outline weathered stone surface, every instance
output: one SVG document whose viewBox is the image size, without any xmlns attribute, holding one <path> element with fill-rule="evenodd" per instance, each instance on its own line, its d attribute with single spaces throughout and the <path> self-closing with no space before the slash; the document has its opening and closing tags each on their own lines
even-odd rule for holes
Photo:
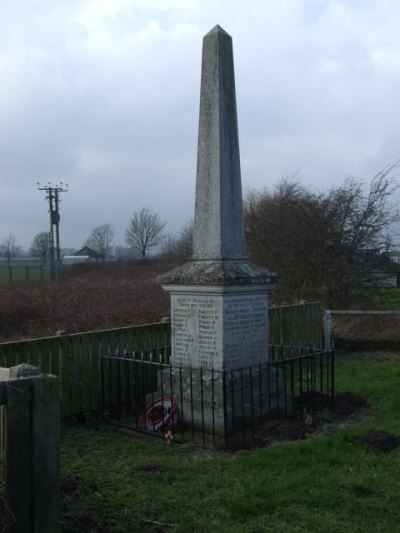
<svg viewBox="0 0 400 533">
<path fill-rule="evenodd" d="M 199 287 L 186 287 L 181 291 L 171 292 L 171 309 L 172 347 L 171 364 L 216 370 L 240 368 L 246 366 L 267 362 L 267 291 L 261 292 L 259 287 L 250 286 L 250 290 L 244 291 L 243 287 L 234 286 L 221 288 L 211 287 L 202 287 L 201 293 Z"/>
<path fill-rule="evenodd" d="M 171 295 L 172 365 L 185 366 L 201 372 L 234 371 L 246 367 L 268 363 L 268 291 L 276 285 L 276 276 L 266 269 L 251 264 L 246 254 L 245 242 L 233 57 L 231 37 L 217 25 L 203 39 L 203 52 L 194 227 L 192 260 L 161 276 L 157 279 Z M 229 393 L 222 379 L 213 381 L 213 389 L 202 373 L 191 384 L 191 390 L 181 390 L 181 411 L 189 412 L 198 427 L 200 423 L 210 430 L 215 424 L 220 432 L 235 430 L 235 412 L 240 406 L 244 424 L 254 416 L 254 405 L 248 405 L 254 391 L 251 379 L 244 389 L 238 389 L 242 376 L 233 384 Z M 171 386 L 176 392 L 179 381 L 174 373 Z M 229 409 L 227 394 L 233 403 Z M 180 373 L 179 379 L 188 380 Z M 267 390 L 272 391 L 270 382 Z"/>
<path fill-rule="evenodd" d="M 163 395 L 173 399 L 176 403 L 178 408 L 178 423 L 193 430 L 222 436 L 243 431 L 245 427 L 256 425 L 269 418 L 290 415 L 293 409 L 291 397 L 284 392 L 282 372 L 268 365 L 261 365 L 229 372 L 221 372 L 201 369 L 176 368 L 168 369 L 158 373 L 158 391 L 163 391 Z M 154 395 L 148 395 L 148 404 L 155 401 Z"/>
<path fill-rule="evenodd" d="M 158 277 L 158 281 L 164 285 L 171 284 L 214 285 L 251 284 L 268 284 L 270 290 L 277 284 L 277 276 L 264 268 L 253 264 L 246 260 L 193 260 L 172 270 L 165 274 Z"/>
<path fill-rule="evenodd" d="M 203 38 L 203 49 L 199 128 L 196 190 L 195 220 L 193 244 L 193 258 L 204 259 L 245 258 L 244 232 L 241 181 L 235 86 L 232 43 L 232 39 L 220 26 L 216 26 Z"/>
<path fill-rule="evenodd" d="M 14 378 L 18 378 L 38 376 L 40 373 L 39 369 L 37 367 L 24 363 L 11 367 L 10 368 L 10 379 Z"/>
<path fill-rule="evenodd" d="M 224 285 L 239 284 L 269 284 L 271 289 L 276 284 L 276 275 L 263 268 L 251 264 L 246 254 L 245 245 L 239 147 L 233 58 L 232 39 L 220 26 L 216 26 L 204 37 L 203 44 L 202 75 L 201 88 L 195 209 L 193 244 L 193 260 L 159 277 L 158 281 L 162 284 Z"/>
</svg>

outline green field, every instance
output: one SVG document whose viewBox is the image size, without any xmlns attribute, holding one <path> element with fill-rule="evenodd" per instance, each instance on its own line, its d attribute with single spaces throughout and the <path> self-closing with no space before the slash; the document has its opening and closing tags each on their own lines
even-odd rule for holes
<svg viewBox="0 0 400 533">
<path fill-rule="evenodd" d="M 310 434 L 307 440 L 275 443 L 260 449 L 232 453 L 202 449 L 177 444 L 169 447 L 165 441 L 145 436 L 124 435 L 108 426 L 94 422 L 78 425 L 71 422 L 64 424 L 62 440 L 62 466 L 64 494 L 62 519 L 64 531 L 121 532 L 151 531 L 156 532 L 321 532 L 399 532 L 400 508 L 397 501 L 400 490 L 400 447 L 388 453 L 357 444 L 352 440 L 371 429 L 389 432 L 400 437 L 400 397 L 398 393 L 400 380 L 400 353 L 352 354 L 341 353 L 337 357 L 337 390 L 356 393 L 368 401 L 369 406 L 358 414 L 335 420 Z"/>
<path fill-rule="evenodd" d="M 380 289 L 365 289 L 358 291 L 356 300 L 367 303 L 370 307 L 378 309 L 393 310 L 400 310 L 400 288 Z"/>
<path fill-rule="evenodd" d="M 0 267 L 0 283 L 17 283 L 29 281 L 37 281 L 46 280 L 50 279 L 50 271 L 47 269 L 42 269 L 39 267 L 11 267 L 11 270 L 7 267 Z"/>
</svg>

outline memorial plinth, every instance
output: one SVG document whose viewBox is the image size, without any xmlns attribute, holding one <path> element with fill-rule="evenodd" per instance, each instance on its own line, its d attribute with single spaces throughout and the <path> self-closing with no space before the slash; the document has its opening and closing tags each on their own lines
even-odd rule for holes
<svg viewBox="0 0 400 533">
<path fill-rule="evenodd" d="M 172 356 L 171 363 L 173 367 L 222 371 L 234 371 L 242 368 L 268 363 L 268 293 L 276 284 L 276 276 L 266 269 L 253 265 L 246 254 L 244 232 L 243 208 L 232 43 L 232 38 L 221 28 L 217 26 L 204 37 L 203 50 L 195 208 L 193 244 L 193 256 L 191 261 L 159 277 L 159 281 L 171 297 Z M 225 392 L 221 389 L 215 393 L 214 403 L 223 405 Z M 235 390 L 235 383 L 231 382 L 231 390 Z"/>
</svg>

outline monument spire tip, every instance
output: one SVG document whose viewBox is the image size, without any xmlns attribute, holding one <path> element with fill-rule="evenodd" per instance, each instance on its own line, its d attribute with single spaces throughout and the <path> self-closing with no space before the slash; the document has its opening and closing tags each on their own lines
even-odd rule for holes
<svg viewBox="0 0 400 533">
<path fill-rule="evenodd" d="M 213 33 L 218 33 L 226 35 L 229 35 L 221 26 L 217 24 L 216 26 L 209 31 L 206 35 L 215 34 Z"/>
</svg>

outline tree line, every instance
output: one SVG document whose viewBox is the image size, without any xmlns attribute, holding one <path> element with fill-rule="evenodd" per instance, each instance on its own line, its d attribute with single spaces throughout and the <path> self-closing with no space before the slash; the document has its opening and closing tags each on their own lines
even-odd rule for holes
<svg viewBox="0 0 400 533">
<path fill-rule="evenodd" d="M 247 194 L 244 204 L 245 234 L 248 253 L 255 263 L 265 266 L 279 275 L 280 280 L 279 289 L 281 301 L 289 301 L 317 299 L 331 305 L 338 305 L 347 298 L 358 284 L 361 275 L 365 277 L 368 271 L 388 267 L 388 258 L 375 252 L 383 247 L 389 250 L 393 236 L 394 223 L 399 222 L 399 214 L 394 197 L 398 185 L 395 173 L 399 164 L 394 164 L 376 175 L 368 184 L 354 178 L 347 178 L 342 185 L 333 186 L 324 192 L 315 192 L 295 179 L 282 179 L 272 188 L 253 191 Z M 142 208 L 133 213 L 125 233 L 125 243 L 145 258 L 149 251 L 157 247 L 159 257 L 170 259 L 185 260 L 192 256 L 193 220 L 188 221 L 177 236 L 163 233 L 166 223 L 155 213 L 146 208 Z M 110 223 L 95 226 L 85 243 L 104 259 L 110 254 L 113 246 L 114 232 Z M 33 238 L 30 253 L 46 263 L 49 252 L 49 233 L 41 232 Z M 22 251 L 11 234 L 0 246 L 0 253 L 9 261 Z"/>
<path fill-rule="evenodd" d="M 153 248 L 158 245 L 163 237 L 163 232 L 166 222 L 161 221 L 159 215 L 146 208 L 143 208 L 133 213 L 128 225 L 125 236 L 125 242 L 133 249 L 138 251 L 143 259 L 145 258 L 149 251 Z M 114 231 L 111 224 L 107 223 L 95 227 L 91 232 L 84 244 L 96 252 L 103 261 L 110 255 L 113 248 Z M 44 231 L 34 235 L 29 252 L 34 257 L 38 257 L 44 266 L 49 260 L 51 243 L 50 232 Z M 22 247 L 17 245 L 15 237 L 11 234 L 0 244 L 0 256 L 5 257 L 9 266 L 12 260 L 23 253 Z"/>
</svg>

